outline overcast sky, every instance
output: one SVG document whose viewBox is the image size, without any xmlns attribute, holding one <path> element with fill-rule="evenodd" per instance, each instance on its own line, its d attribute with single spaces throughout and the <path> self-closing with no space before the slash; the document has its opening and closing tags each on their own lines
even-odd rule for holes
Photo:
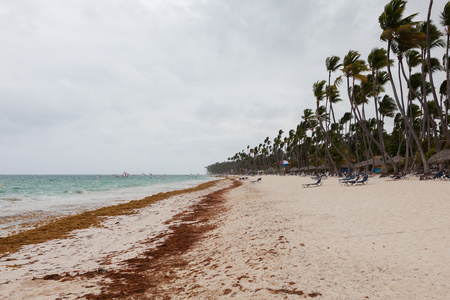
<svg viewBox="0 0 450 300">
<path fill-rule="evenodd" d="M 311 86 L 315 81 L 327 78 L 324 60 L 331 55 L 344 56 L 350 49 L 359 51 L 365 59 L 372 48 L 387 46 L 379 40 L 380 33 L 378 18 L 388 1 L 373 0 L 88 0 L 0 0 L 0 174 L 82 174 L 139 173 L 174 174 L 205 173 L 205 166 L 226 159 L 250 145 L 254 147 L 267 137 L 274 138 L 280 128 L 287 132 L 298 124 L 304 109 L 315 107 Z M 408 0 L 407 14 L 419 12 L 418 20 L 425 20 L 429 0 Z M 433 20 L 437 23 L 446 0 L 434 0 Z M 347 111 L 347 104 L 342 104 L 337 113 Z"/>
</svg>

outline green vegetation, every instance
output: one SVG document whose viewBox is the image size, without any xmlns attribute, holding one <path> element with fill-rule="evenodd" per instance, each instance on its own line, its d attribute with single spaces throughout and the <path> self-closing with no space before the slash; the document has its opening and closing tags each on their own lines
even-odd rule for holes
<svg viewBox="0 0 450 300">
<path fill-rule="evenodd" d="M 347 166 L 364 168 L 367 173 L 377 164 L 363 162 L 381 158 L 381 173 L 416 170 L 430 173 L 430 166 L 428 160 L 432 154 L 450 146 L 449 123 L 449 93 L 450 87 L 448 54 L 450 39 L 450 2 L 447 2 L 440 16 L 440 20 L 443 30 L 439 29 L 430 18 L 433 7 L 433 0 L 429 2 L 427 20 L 419 21 L 414 20 L 417 15 L 404 16 L 407 0 L 392 0 L 385 7 L 378 20 L 381 30 L 380 39 L 386 43 L 386 48 L 374 48 L 365 61 L 358 51 L 350 50 L 342 59 L 337 56 L 329 56 L 325 61 L 328 78 L 313 83 L 312 87 L 315 104 L 314 109 L 305 109 L 298 127 L 289 131 L 286 137 L 282 129 L 273 140 L 268 137 L 260 144 L 237 153 L 226 162 L 213 164 L 207 167 L 209 173 L 234 173 L 255 172 L 259 170 L 282 171 L 280 161 L 287 160 L 291 163 L 288 168 L 327 170 L 336 173 Z M 336 116 L 334 108 L 345 99 L 350 105 L 350 111 L 345 113 L 340 118 Z M 442 61 L 432 56 L 432 50 L 444 47 L 446 51 Z M 393 129 L 391 133 L 386 132 L 384 124 L 387 118 L 393 118 Z M 445 79 L 438 87 L 434 81 L 437 74 Z M 374 115 L 369 117 L 367 111 L 368 105 L 373 105 Z M 390 84 L 389 94 L 385 91 Z M 342 89 L 346 95 L 341 97 Z"/>
</svg>

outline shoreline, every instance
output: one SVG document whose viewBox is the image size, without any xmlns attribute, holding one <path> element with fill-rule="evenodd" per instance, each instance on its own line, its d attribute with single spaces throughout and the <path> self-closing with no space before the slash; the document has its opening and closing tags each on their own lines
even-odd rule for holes
<svg viewBox="0 0 450 300">
<path fill-rule="evenodd" d="M 137 257 L 148 249 L 154 248 L 163 242 L 171 230 L 172 220 L 175 216 L 184 212 L 188 212 L 206 196 L 231 185 L 230 180 L 220 180 L 202 184 L 194 188 L 161 194 L 171 194 L 164 199 L 139 209 L 138 213 L 133 214 L 119 215 L 104 218 L 99 226 L 73 231 L 66 239 L 55 239 L 42 243 L 23 246 L 20 250 L 0 258 L 0 299 L 34 299 L 38 298 L 47 299 L 54 299 L 58 297 L 73 299 L 81 295 L 89 294 L 93 292 L 99 293 L 102 287 L 96 280 L 94 275 L 103 275 L 105 269 L 120 269 L 127 260 Z M 61 281 L 45 280 L 44 279 L 57 279 L 61 276 L 75 276 L 85 274 L 71 281 L 66 279 Z"/>
<path fill-rule="evenodd" d="M 21 176 L 4 176 L 3 180 L 0 179 L 0 238 L 33 228 L 63 216 L 80 214 L 84 212 L 148 197 L 163 192 L 186 189 L 214 179 L 209 176 L 195 177 L 188 175 L 155 176 L 151 177 L 136 175 L 124 178 L 114 178 L 110 176 L 101 177 L 93 175 L 25 175 Z"/>
<path fill-rule="evenodd" d="M 22 246 L 30 244 L 35 244 L 54 239 L 67 237 L 73 230 L 86 229 L 92 226 L 98 226 L 102 218 L 121 215 L 135 214 L 137 210 L 162 200 L 178 195 L 206 189 L 214 185 L 218 181 L 209 181 L 190 188 L 179 190 L 175 190 L 168 192 L 161 192 L 144 198 L 140 200 L 133 200 L 118 204 L 105 206 L 92 210 L 83 211 L 75 214 L 63 215 L 46 220 L 42 220 L 43 224 L 38 223 L 31 229 L 20 231 L 7 236 L 0 237 L 0 256 L 8 252 L 12 253 Z"/>
<path fill-rule="evenodd" d="M 417 178 L 395 181 L 384 178 L 372 178 L 368 185 L 352 187 L 340 186 L 336 178 L 326 179 L 321 187 L 302 188 L 302 184 L 315 181 L 308 177 L 286 176 L 262 176 L 262 182 L 233 181 L 244 184 L 232 189 L 231 180 L 220 181 L 218 185 L 201 193 L 186 194 L 167 199 L 166 209 L 181 205 L 181 198 L 198 199 L 190 203 L 192 209 L 179 209 L 164 221 L 154 222 L 168 227 L 150 236 L 142 222 L 124 232 L 129 224 L 163 214 L 162 207 L 151 206 L 155 209 L 151 215 L 143 209 L 138 215 L 115 217 L 104 223 L 105 228 L 91 228 L 65 246 L 59 242 L 43 247 L 31 247 L 20 255 L 28 255 L 28 260 L 10 260 L 1 262 L 1 294 L 24 299 L 31 299 L 37 295 L 44 299 L 66 298 L 73 299 L 83 295 L 88 299 L 109 299 L 115 289 L 128 295 L 153 299 L 184 299 L 188 298 L 217 299 L 235 297 L 239 299 L 289 299 L 308 298 L 330 299 L 443 299 L 450 291 L 450 250 L 447 243 L 450 238 L 450 198 L 450 186 L 448 182 L 421 181 Z M 57 248 L 67 251 L 74 247 L 83 247 L 87 249 L 80 257 L 90 256 L 83 267 L 76 264 L 63 268 L 55 268 L 62 254 L 53 250 Z M 125 251 L 109 248 L 109 255 L 101 251 L 102 230 L 116 232 L 118 245 L 130 240 Z M 177 231 L 169 226 L 179 226 L 179 237 L 192 233 L 188 248 L 183 248 L 187 241 L 157 235 Z M 130 286 L 131 291 L 117 284 L 121 280 L 137 279 L 136 274 L 144 275 L 146 279 Z M 138 235 L 141 230 L 142 235 L 131 242 L 128 235 Z M 101 284 L 102 280 L 113 287 L 108 295 L 107 286 Z M 98 264 L 102 257 L 106 257 L 108 264 Z M 34 259 L 48 260 L 47 264 L 41 264 Z M 206 201 L 216 199 L 214 206 Z"/>
</svg>

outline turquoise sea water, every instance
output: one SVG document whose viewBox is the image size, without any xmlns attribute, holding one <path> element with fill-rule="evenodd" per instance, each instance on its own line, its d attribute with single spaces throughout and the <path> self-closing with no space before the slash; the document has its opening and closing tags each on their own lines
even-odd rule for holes
<svg viewBox="0 0 450 300">
<path fill-rule="evenodd" d="M 25 222 L 36 221 L 44 217 L 55 215 L 69 214 L 105 206 L 112 205 L 131 200 L 138 200 L 158 193 L 188 188 L 214 179 L 208 176 L 194 175 L 131 175 L 127 177 L 106 175 L 0 175 L 0 236 L 4 236 L 9 231 Z"/>
</svg>

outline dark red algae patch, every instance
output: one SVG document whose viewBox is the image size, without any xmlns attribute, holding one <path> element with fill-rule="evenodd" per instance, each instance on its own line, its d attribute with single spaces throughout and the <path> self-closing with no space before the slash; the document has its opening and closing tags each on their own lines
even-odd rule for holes
<svg viewBox="0 0 450 300">
<path fill-rule="evenodd" d="M 92 276 L 101 276 L 101 294 L 87 294 L 79 297 L 85 299 L 159 299 L 170 299 L 174 291 L 163 290 L 164 286 L 178 278 L 175 271 L 185 268 L 188 262 L 180 257 L 185 253 L 209 231 L 217 227 L 210 224 L 214 217 L 225 209 L 223 205 L 225 201 L 224 194 L 229 190 L 241 186 L 241 182 L 234 180 L 232 186 L 206 195 L 193 209 L 174 216 L 172 220 L 169 233 L 163 233 L 147 242 L 150 246 L 156 240 L 165 240 L 161 244 L 139 256 L 125 261 L 126 267 L 116 270 L 105 270 L 80 274 L 73 276 L 66 275 L 65 278 L 72 279 L 79 277 L 92 278 Z"/>
<path fill-rule="evenodd" d="M 288 294 L 295 295 L 304 296 L 304 298 L 309 297 L 314 298 L 322 295 L 322 294 L 314 292 L 306 294 L 303 291 L 294 289 L 293 290 L 285 289 L 274 289 L 268 288 L 269 291 L 275 294 Z"/>
</svg>

